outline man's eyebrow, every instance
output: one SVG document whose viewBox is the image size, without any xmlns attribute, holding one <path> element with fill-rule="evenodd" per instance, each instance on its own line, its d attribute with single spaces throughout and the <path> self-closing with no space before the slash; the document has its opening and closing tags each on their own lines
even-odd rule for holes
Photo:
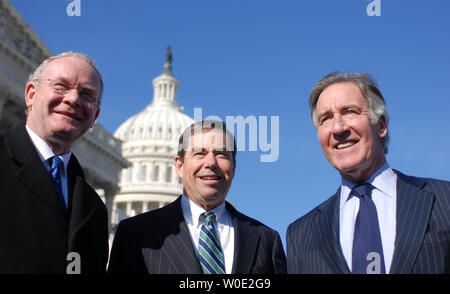
<svg viewBox="0 0 450 294">
<path fill-rule="evenodd" d="M 93 85 L 92 85 L 89 83 L 84 83 L 86 84 L 81 84 L 80 87 L 82 89 L 93 91 L 96 91 L 97 89 L 97 87 Z"/>
<path fill-rule="evenodd" d="M 53 79 L 49 79 L 57 82 L 62 82 L 70 84 L 69 83 L 69 82 L 67 78 L 63 77 L 57 77 Z"/>
<path fill-rule="evenodd" d="M 222 146 L 224 147 L 215 147 L 211 149 L 207 149 L 203 147 L 191 148 L 190 149 L 191 152 L 216 152 L 214 153 L 223 152 L 229 152 L 229 150 L 226 150 L 226 146 Z"/>
<path fill-rule="evenodd" d="M 87 90 L 91 92 L 97 92 L 97 87 L 93 86 L 89 84 L 83 84 L 85 85 L 81 85 L 80 88 L 80 89 Z"/>
<path fill-rule="evenodd" d="M 360 106 L 353 104 L 346 104 L 348 105 L 343 105 L 339 107 L 339 110 L 343 110 L 351 108 L 356 108 L 360 110 L 361 108 Z M 319 118 L 332 112 L 329 108 L 328 110 L 324 111 L 323 112 L 318 114 L 318 118 Z"/>
<path fill-rule="evenodd" d="M 92 91 L 96 91 L 97 89 L 97 87 L 88 83 L 84 83 L 86 84 L 81 84 L 80 87 L 82 89 L 84 89 Z M 71 84 L 69 79 L 65 77 L 58 77 L 54 79 L 55 81 L 62 82 L 69 84 Z"/>
<path fill-rule="evenodd" d="M 208 151 L 203 147 L 197 147 L 193 146 L 195 147 L 191 147 L 189 150 L 193 152 L 197 152 L 202 151 L 202 152 L 204 151 Z"/>
<path fill-rule="evenodd" d="M 340 108 L 342 109 L 346 109 L 353 108 L 361 109 L 361 107 L 357 105 L 353 104 L 347 104 L 349 105 L 344 105 Z"/>
<path fill-rule="evenodd" d="M 330 111 L 332 110 L 326 110 L 326 111 L 319 113 L 317 117 L 320 119 L 322 117 L 332 112 Z"/>
</svg>

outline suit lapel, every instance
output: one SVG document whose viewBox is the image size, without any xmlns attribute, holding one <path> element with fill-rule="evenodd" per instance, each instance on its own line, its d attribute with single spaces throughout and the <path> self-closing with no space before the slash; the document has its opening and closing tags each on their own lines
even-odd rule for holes
<svg viewBox="0 0 450 294">
<path fill-rule="evenodd" d="M 239 273 L 240 274 L 247 274 L 251 273 L 251 268 L 253 264 L 257 250 L 260 237 L 254 228 L 253 229 L 249 221 L 246 220 L 241 217 L 242 215 L 230 204 L 226 201 L 226 207 L 232 216 L 234 228 L 234 236 L 235 240 L 232 273 L 233 274 Z"/>
<path fill-rule="evenodd" d="M 168 215 L 160 219 L 162 228 L 167 228 L 170 233 L 165 240 L 167 244 L 162 245 L 162 250 L 172 264 L 174 269 L 178 271 L 178 273 L 189 274 L 203 274 L 192 243 L 190 234 L 181 209 L 181 195 L 168 209 Z"/>
<path fill-rule="evenodd" d="M 434 195 L 421 189 L 427 184 L 425 180 L 406 176 L 395 170 L 397 177 L 397 218 L 395 246 L 390 273 L 410 273 L 411 270 L 423 240 L 429 220 L 431 214 L 431 210 L 434 202 Z"/>
<path fill-rule="evenodd" d="M 317 222 L 313 222 L 311 230 L 313 234 L 317 239 L 317 244 L 320 244 L 321 249 L 325 257 L 324 260 L 328 260 L 333 273 L 350 273 L 350 271 L 343 255 L 339 240 L 339 208 L 340 188 L 334 196 L 320 206 L 318 208 L 319 215 Z"/>
<path fill-rule="evenodd" d="M 70 193 L 69 202 L 70 223 L 69 230 L 69 246 L 72 246 L 75 237 L 77 233 L 94 213 L 101 203 L 98 197 L 93 197 L 94 190 L 85 182 L 81 167 L 76 159 L 74 155 L 72 155 L 67 168 L 68 174 L 68 184 Z"/>
<path fill-rule="evenodd" d="M 67 231 L 67 222 L 64 216 L 63 207 L 62 209 L 56 189 L 52 182 L 49 174 L 45 167 L 25 129 L 25 124 L 21 124 L 7 131 L 8 147 L 10 155 L 20 166 L 17 175 L 18 180 L 22 182 L 32 193 L 31 194 L 39 199 L 53 212 L 55 216 L 65 228 Z"/>
</svg>

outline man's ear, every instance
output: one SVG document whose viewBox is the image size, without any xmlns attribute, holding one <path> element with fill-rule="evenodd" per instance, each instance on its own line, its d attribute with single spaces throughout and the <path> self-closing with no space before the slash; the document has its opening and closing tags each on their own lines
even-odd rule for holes
<svg viewBox="0 0 450 294">
<path fill-rule="evenodd" d="M 380 138 L 384 138 L 387 135 L 388 131 L 387 125 L 387 121 L 385 116 L 381 116 L 379 119 L 378 124 L 379 129 L 378 134 Z"/>
<path fill-rule="evenodd" d="M 31 82 L 27 84 L 25 88 L 25 102 L 27 107 L 30 108 L 33 106 L 36 92 L 36 85 L 33 83 Z"/>
<path fill-rule="evenodd" d="M 90 128 L 92 128 L 99 115 L 100 111 L 100 109 L 99 107 L 96 111 L 93 121 L 91 123 Z"/>
<path fill-rule="evenodd" d="M 177 174 L 180 179 L 184 178 L 183 177 L 183 163 L 180 157 L 177 155 L 175 158 L 175 165 Z"/>
</svg>

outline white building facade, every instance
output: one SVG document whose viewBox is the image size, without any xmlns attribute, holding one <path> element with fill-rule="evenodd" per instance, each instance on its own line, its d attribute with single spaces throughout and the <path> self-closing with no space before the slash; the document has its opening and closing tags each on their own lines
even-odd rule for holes
<svg viewBox="0 0 450 294">
<path fill-rule="evenodd" d="M 185 129 L 194 122 L 177 104 L 176 95 L 179 83 L 172 74 L 172 56 L 169 48 L 163 73 L 153 80 L 154 93 L 152 102 L 144 110 L 125 121 L 113 135 L 97 123 L 73 146 L 72 150 L 79 160 L 88 181 L 102 197 L 108 209 L 110 233 L 114 235 L 115 227 L 121 219 L 166 205 L 182 194 L 182 184 L 176 173 L 174 159 L 177 152 L 179 137 Z M 0 0 L 0 132 L 26 119 L 25 110 L 24 91 L 28 76 L 44 59 L 54 55 L 41 40 L 14 7 L 9 0 Z M 107 102 L 107 96 L 103 100 Z"/>
<path fill-rule="evenodd" d="M 41 40 L 14 7 L 9 0 L 0 0 L 0 132 L 22 121 L 26 121 L 24 91 L 29 74 L 45 59 L 54 55 Z M 111 222 L 113 199 L 118 190 L 118 184 L 119 174 L 122 169 L 127 167 L 131 164 L 121 155 L 121 141 L 114 137 L 99 124 L 95 123 L 93 127 L 77 141 L 72 150 L 77 157 L 82 167 L 87 180 L 101 195 L 108 209 L 109 217 L 109 228 L 112 229 Z"/>
<path fill-rule="evenodd" d="M 179 84 L 172 74 L 172 55 L 168 47 L 163 73 L 153 80 L 154 95 L 152 103 L 139 113 L 126 120 L 116 131 L 113 135 L 122 141 L 122 154 L 132 165 L 122 171 L 119 182 L 119 191 L 114 200 L 114 210 L 113 221 L 116 225 L 121 219 L 164 206 L 173 201 L 182 193 L 182 184 L 176 173 L 174 162 L 178 146 L 178 140 L 183 131 L 195 121 L 184 113 L 183 109 L 177 105 L 176 94 Z"/>
</svg>

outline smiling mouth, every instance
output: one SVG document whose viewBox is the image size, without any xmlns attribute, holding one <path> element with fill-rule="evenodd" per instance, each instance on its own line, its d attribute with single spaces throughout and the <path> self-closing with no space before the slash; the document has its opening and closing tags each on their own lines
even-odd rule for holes
<svg viewBox="0 0 450 294">
<path fill-rule="evenodd" d="M 213 175 L 210 175 L 206 176 L 200 176 L 199 178 L 203 180 L 218 180 L 221 178 L 218 176 Z"/>
<path fill-rule="evenodd" d="M 342 149 L 347 148 L 356 144 L 357 143 L 359 142 L 357 141 L 348 141 L 344 143 L 341 143 L 337 144 L 335 148 L 339 150 Z"/>
<path fill-rule="evenodd" d="M 63 115 L 71 118 L 71 119 L 79 121 L 80 119 L 76 116 L 78 115 L 66 112 L 55 112 L 61 115 Z"/>
</svg>

